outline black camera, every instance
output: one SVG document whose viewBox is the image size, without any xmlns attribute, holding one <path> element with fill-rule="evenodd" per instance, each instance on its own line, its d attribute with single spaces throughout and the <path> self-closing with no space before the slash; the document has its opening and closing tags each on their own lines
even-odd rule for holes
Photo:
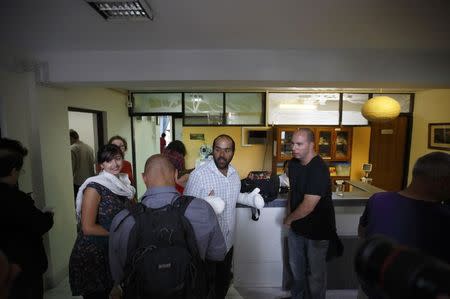
<svg viewBox="0 0 450 299">
<path fill-rule="evenodd" d="M 450 266 L 442 261 L 425 255 L 421 252 L 397 245 L 385 237 L 375 236 L 364 240 L 358 249 L 355 258 L 355 270 L 360 281 L 363 289 L 370 297 L 381 298 L 404 298 L 412 299 L 416 298 L 421 299 L 445 297 L 450 295 Z"/>
</svg>

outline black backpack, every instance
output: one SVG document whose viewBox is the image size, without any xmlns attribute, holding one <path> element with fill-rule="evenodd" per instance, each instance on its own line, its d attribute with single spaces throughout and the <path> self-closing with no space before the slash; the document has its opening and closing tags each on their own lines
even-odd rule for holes
<svg viewBox="0 0 450 299">
<path fill-rule="evenodd" d="M 269 171 L 251 171 L 246 178 L 241 180 L 241 188 L 240 192 L 252 192 L 257 186 L 260 190 L 260 194 L 263 198 L 265 202 L 270 202 L 276 199 L 278 195 L 280 186 L 279 179 L 277 175 L 273 174 Z"/>
<path fill-rule="evenodd" d="M 205 265 L 204 261 L 200 258 L 196 243 L 196 239 L 191 224 L 184 215 L 186 209 L 194 197 L 183 196 L 176 199 L 173 203 L 157 209 L 151 209 L 142 204 L 138 204 L 130 209 L 130 215 L 134 217 L 136 223 L 130 232 L 127 250 L 127 256 L 122 286 L 124 293 L 124 299 L 177 298 L 206 298 L 207 288 Z"/>
</svg>

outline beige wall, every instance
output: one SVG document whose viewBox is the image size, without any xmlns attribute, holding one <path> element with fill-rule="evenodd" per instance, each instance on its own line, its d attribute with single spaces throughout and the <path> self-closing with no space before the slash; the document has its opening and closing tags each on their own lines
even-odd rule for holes
<svg viewBox="0 0 450 299">
<path fill-rule="evenodd" d="M 428 124 L 431 123 L 444 123 L 442 122 L 450 123 L 450 89 L 444 89 L 440 90 L 434 90 L 417 92 L 415 96 L 413 119 L 413 127 L 410 155 L 409 172 L 408 180 L 410 183 L 412 169 L 415 162 L 419 157 L 430 152 L 438 150 L 428 148 Z"/>
<path fill-rule="evenodd" d="M 67 275 L 69 257 L 76 235 L 72 177 L 68 130 L 68 106 L 74 107 L 98 110 L 106 112 L 105 128 L 107 132 L 107 137 L 113 134 L 120 134 L 131 142 L 130 125 L 126 104 L 126 95 L 103 88 L 73 88 L 67 89 L 36 86 L 33 73 L 20 73 L 0 72 L 0 88 L 2 136 L 19 140 L 28 148 L 29 152 L 24 164 L 25 174 L 21 178 L 19 183 L 22 190 L 28 192 L 33 191 L 34 198 L 38 207 L 49 206 L 53 207 L 55 212 L 54 225 L 48 234 L 43 237 L 49 259 L 49 268 L 46 274 L 46 281 L 51 288 Z M 126 156 L 131 160 L 131 149 Z"/>
<path fill-rule="evenodd" d="M 5 137 L 18 140 L 26 147 L 30 149 L 31 139 L 30 133 L 32 125 L 30 106 L 30 102 L 35 100 L 31 94 L 35 86 L 33 73 L 13 73 L 0 71 L 0 100 L 1 102 L 0 113 L 2 137 Z M 32 170 L 31 163 L 33 155 L 31 150 L 24 162 L 25 175 L 20 176 L 19 181 L 20 188 L 25 192 L 30 192 L 33 190 L 32 181 Z"/>
<path fill-rule="evenodd" d="M 137 195 L 139 199 L 144 194 L 147 189 L 142 179 L 141 173 L 145 172 L 144 171 L 145 163 L 148 158 L 152 155 L 160 153 L 159 138 L 160 126 L 156 122 L 156 117 L 152 116 L 142 116 L 141 118 L 133 117 L 135 139 L 136 155 L 136 173 Z"/>
<path fill-rule="evenodd" d="M 71 164 L 71 158 L 69 149 L 68 122 L 68 106 L 73 107 L 97 110 L 106 112 L 106 137 L 117 134 L 124 136 L 127 140 L 131 141 L 130 134 L 130 124 L 126 104 L 126 96 L 111 90 L 99 88 L 75 88 L 65 89 L 45 87 L 37 87 L 37 95 L 39 106 L 39 126 L 41 134 L 41 154 L 43 169 L 43 177 L 45 189 L 45 205 L 54 207 L 55 213 L 55 223 L 49 234 L 48 254 L 50 263 L 47 277 L 50 286 L 55 284 L 67 274 L 69 257 L 76 235 L 76 231 Z"/>
<path fill-rule="evenodd" d="M 185 145 L 187 150 L 186 163 L 186 168 L 194 168 L 196 159 L 199 158 L 199 149 L 202 144 L 207 144 L 212 146 L 213 141 L 215 137 L 221 134 L 228 134 L 234 139 L 236 147 L 235 155 L 231 163 L 237 170 L 241 178 L 245 178 L 250 170 L 271 170 L 272 156 L 272 145 L 270 141 L 265 145 L 261 145 L 241 146 L 241 127 L 183 127 L 183 142 Z M 193 140 L 189 140 L 190 133 L 203 133 L 205 137 L 205 141 Z"/>
</svg>

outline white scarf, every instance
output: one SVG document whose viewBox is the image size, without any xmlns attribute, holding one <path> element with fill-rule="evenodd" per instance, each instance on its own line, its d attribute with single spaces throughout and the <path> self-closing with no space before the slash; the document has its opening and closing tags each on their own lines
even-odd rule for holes
<svg viewBox="0 0 450 299">
<path fill-rule="evenodd" d="M 101 171 L 98 175 L 88 178 L 80 187 L 77 194 L 76 201 L 76 215 L 79 222 L 81 218 L 81 209 L 83 198 L 83 194 L 86 187 L 89 183 L 94 182 L 99 184 L 107 188 L 112 192 L 120 196 L 125 196 L 129 199 L 133 199 L 135 194 L 135 188 L 132 186 L 127 174 L 121 173 L 117 176 L 105 171 Z"/>
</svg>

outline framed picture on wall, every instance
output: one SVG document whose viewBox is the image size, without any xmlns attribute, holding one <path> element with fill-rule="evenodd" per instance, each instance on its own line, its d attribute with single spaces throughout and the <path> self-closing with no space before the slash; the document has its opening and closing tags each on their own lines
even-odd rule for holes
<svg viewBox="0 0 450 299">
<path fill-rule="evenodd" d="M 430 123 L 429 125 L 428 138 L 428 148 L 445 150 L 450 151 L 450 123 Z"/>
</svg>

